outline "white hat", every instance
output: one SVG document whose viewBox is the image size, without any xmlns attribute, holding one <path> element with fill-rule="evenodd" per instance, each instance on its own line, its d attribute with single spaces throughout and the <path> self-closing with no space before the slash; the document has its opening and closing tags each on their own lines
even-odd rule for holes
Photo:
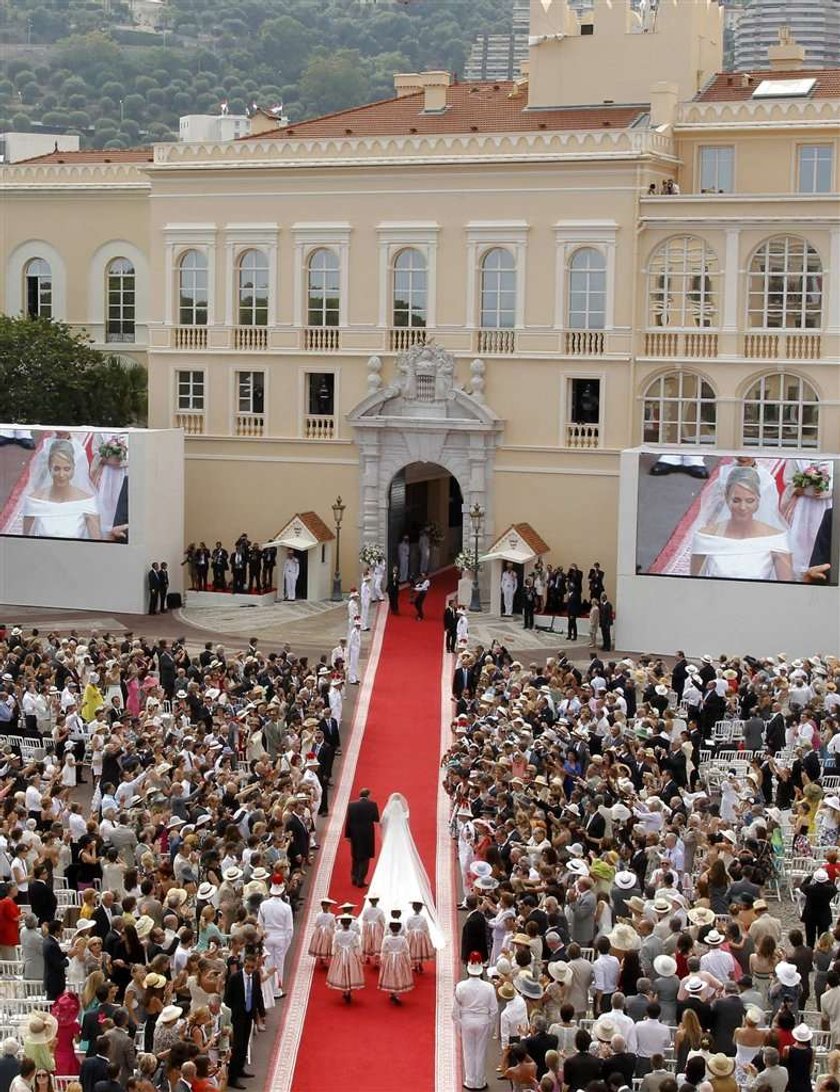
<svg viewBox="0 0 840 1092">
<path fill-rule="evenodd" d="M 582 859 L 575 858 L 567 862 L 567 869 L 576 876 L 589 876 L 589 869 L 587 865 Z"/>
<path fill-rule="evenodd" d="M 621 951 L 638 951 L 641 947 L 641 939 L 639 935 L 633 927 L 625 923 L 620 923 L 614 927 L 607 937 L 612 947 Z"/>
<path fill-rule="evenodd" d="M 470 873 L 476 877 L 492 875 L 492 866 L 489 862 L 482 860 L 477 860 L 472 862 L 469 868 Z"/>
<path fill-rule="evenodd" d="M 714 929 L 705 935 L 704 942 L 711 947 L 716 947 L 724 943 L 725 937 L 715 929 Z"/>
<path fill-rule="evenodd" d="M 613 821 L 628 821 L 632 816 L 631 811 L 622 803 L 618 802 L 610 808 L 610 814 Z"/>
<path fill-rule="evenodd" d="M 217 886 L 207 881 L 200 883 L 197 892 L 197 898 L 202 901 L 208 901 L 213 898 L 217 891 Z"/>
<path fill-rule="evenodd" d="M 703 979 L 695 976 L 689 978 L 685 986 L 687 992 L 694 995 L 702 993 L 705 988 L 706 984 Z"/>
<path fill-rule="evenodd" d="M 572 970 L 568 963 L 557 960 L 548 964 L 547 969 L 549 975 L 553 980 L 562 984 L 567 983 L 572 977 Z"/>
<path fill-rule="evenodd" d="M 637 877 L 635 873 L 629 871 L 623 870 L 616 873 L 614 877 L 614 882 L 615 886 L 622 890 L 627 890 L 631 889 L 637 885 Z"/>
<path fill-rule="evenodd" d="M 269 893 L 272 896 L 279 896 L 285 894 L 285 884 L 281 883 L 274 883 L 270 886 Z M 327 901 L 326 899 L 321 901 Z"/>
<path fill-rule="evenodd" d="M 609 1042 L 613 1037 L 619 1033 L 618 1027 L 611 1017 L 604 1015 L 594 1022 L 592 1028 L 592 1032 L 594 1037 L 601 1042 Z"/>
<path fill-rule="evenodd" d="M 178 1019 L 182 1014 L 183 1010 L 180 1006 L 174 1005 L 166 1005 L 160 1013 L 158 1019 L 159 1023 L 167 1024 L 172 1023 Z"/>
<path fill-rule="evenodd" d="M 798 985 L 801 980 L 801 976 L 795 965 L 785 961 L 780 961 L 775 968 L 775 974 L 778 979 L 784 986 L 791 987 Z"/>
<path fill-rule="evenodd" d="M 813 1031 L 806 1023 L 801 1023 L 795 1027 L 791 1033 L 794 1039 L 799 1042 L 810 1042 L 813 1036 Z"/>
<path fill-rule="evenodd" d="M 677 964 L 674 958 L 666 954 L 661 954 L 654 959 L 653 966 L 657 974 L 664 978 L 670 977 L 675 975 L 677 970 Z"/>
<path fill-rule="evenodd" d="M 233 883 L 242 878 L 243 874 L 242 870 L 235 866 L 232 866 L 224 870 L 223 875 L 223 879 L 229 883 Z"/>
<path fill-rule="evenodd" d="M 825 883 L 829 882 L 829 876 L 827 871 L 822 868 L 817 868 L 813 874 L 813 880 L 818 883 Z"/>
</svg>

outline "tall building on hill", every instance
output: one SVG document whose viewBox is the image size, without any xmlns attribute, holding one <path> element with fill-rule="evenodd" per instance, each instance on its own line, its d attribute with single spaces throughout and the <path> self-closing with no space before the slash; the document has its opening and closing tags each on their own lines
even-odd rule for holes
<svg viewBox="0 0 840 1092">
<path fill-rule="evenodd" d="M 805 50 L 805 63 L 810 68 L 830 68 L 840 66 L 840 0 L 751 0 L 738 16 L 733 28 L 733 66 L 737 71 L 764 67 L 768 48 L 777 43 L 780 27 L 787 26 L 797 41 Z"/>
<path fill-rule="evenodd" d="M 519 74 L 522 62 L 528 57 L 529 0 L 512 0 L 512 24 L 506 32 L 494 33 L 487 31 L 478 36 L 472 47 L 465 67 L 464 78 L 468 80 L 478 80 L 493 81 L 513 79 Z"/>
<path fill-rule="evenodd" d="M 131 151 L 56 152 L 0 169 L 0 300 L 7 313 L 47 314 L 87 330 L 95 344 L 148 364 L 150 426 L 180 426 L 186 433 L 187 541 L 232 541 L 244 529 L 264 541 L 296 513 L 315 511 L 328 525 L 337 493 L 345 500 L 341 567 L 348 584 L 355 581 L 360 544 L 380 543 L 392 552 L 402 533 L 437 524 L 434 563 L 446 563 L 472 536 L 470 508 L 481 505 L 480 547 L 506 540 L 526 522 L 530 541 L 548 544 L 551 564 L 599 562 L 616 574 L 620 452 L 643 443 L 671 457 L 688 450 L 745 449 L 773 456 L 836 451 L 840 427 L 840 226 L 837 215 L 840 140 L 840 71 L 806 67 L 800 46 L 786 38 L 743 73 L 721 72 L 723 10 L 716 0 L 661 2 L 648 26 L 625 0 L 598 0 L 581 18 L 566 0 L 531 0 L 527 73 L 517 82 L 455 82 L 447 72 L 398 73 L 393 98 L 283 127 L 258 112 L 259 130 L 240 140 L 167 143 Z"/>
</svg>

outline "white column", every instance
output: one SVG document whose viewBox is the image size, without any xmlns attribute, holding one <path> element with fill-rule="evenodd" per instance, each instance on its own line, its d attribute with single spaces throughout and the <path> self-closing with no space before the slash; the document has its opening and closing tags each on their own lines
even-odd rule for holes
<svg viewBox="0 0 840 1092">
<path fill-rule="evenodd" d="M 738 332 L 738 312 L 740 273 L 740 228 L 726 228 L 723 286 L 722 315 L 722 324 L 721 329 L 725 332 Z"/>
<path fill-rule="evenodd" d="M 165 289 L 164 312 L 165 322 L 167 326 L 173 325 L 173 305 L 175 289 L 174 281 L 175 279 L 175 248 L 173 243 L 167 243 L 165 250 Z"/>
<path fill-rule="evenodd" d="M 379 274 L 378 297 L 378 326 L 383 329 L 391 325 L 388 313 L 388 295 L 390 284 L 389 274 L 390 270 L 390 243 L 380 238 L 379 245 Z"/>
<path fill-rule="evenodd" d="M 831 229 L 829 249 L 828 292 L 823 285 L 823 298 L 828 300 L 828 306 L 825 325 L 825 333 L 835 335 L 840 334 L 840 226 L 835 224 Z"/>
<path fill-rule="evenodd" d="M 466 272 L 465 329 L 474 330 L 478 322 L 479 304 L 477 298 L 477 244 L 473 242 L 467 245 L 467 268 Z"/>
<path fill-rule="evenodd" d="M 617 249 L 615 239 L 606 245 L 606 285 L 605 314 L 605 330 L 612 330 L 615 326 L 615 316 L 614 312 L 615 302 L 616 256 Z"/>
<path fill-rule="evenodd" d="M 234 298 L 238 296 L 238 286 L 235 268 L 235 243 L 228 241 L 225 247 L 225 281 L 228 286 L 228 290 L 225 294 L 225 324 L 229 327 L 234 325 Z"/>
<path fill-rule="evenodd" d="M 437 324 L 436 315 L 436 276 L 437 254 L 437 241 L 428 243 L 425 249 L 427 268 L 427 327 L 434 332 Z"/>
<path fill-rule="evenodd" d="M 268 248 L 269 274 L 269 298 L 268 321 L 268 327 L 279 324 L 278 260 L 278 245 L 275 240 Z"/>
<path fill-rule="evenodd" d="M 293 293 L 294 307 L 293 324 L 298 327 L 305 325 L 303 311 L 303 294 L 306 271 L 305 265 L 306 259 L 305 245 L 299 239 L 295 244 L 294 292 Z"/>
<path fill-rule="evenodd" d="M 566 309 L 565 305 L 566 289 L 566 274 L 568 251 L 568 244 L 556 235 L 555 240 L 555 304 L 554 329 L 563 330 L 566 326 Z"/>
<path fill-rule="evenodd" d="M 215 244 L 208 244 L 206 248 L 208 268 L 208 326 L 214 326 L 216 322 L 217 307 L 216 306 L 216 292 L 217 280 L 216 271 L 217 249 Z"/>
<path fill-rule="evenodd" d="M 340 243 L 337 247 L 340 263 L 340 296 L 339 323 L 340 327 L 347 327 L 349 323 L 349 292 L 350 288 L 349 265 L 349 243 Z"/>
</svg>

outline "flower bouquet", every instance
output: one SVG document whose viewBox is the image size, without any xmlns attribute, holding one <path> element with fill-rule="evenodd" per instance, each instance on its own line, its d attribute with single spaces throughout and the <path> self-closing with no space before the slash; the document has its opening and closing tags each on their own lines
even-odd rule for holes
<svg viewBox="0 0 840 1092">
<path fill-rule="evenodd" d="M 377 543 L 368 543 L 363 546 L 360 551 L 359 558 L 360 562 L 368 566 L 374 566 L 385 559 L 385 552 L 382 546 Z"/>
<path fill-rule="evenodd" d="M 825 497 L 831 489 L 831 477 L 827 465 L 814 463 L 808 466 L 804 470 L 798 471 L 793 475 L 792 482 L 795 489 L 801 495 L 816 497 Z"/>
<path fill-rule="evenodd" d="M 97 451 L 100 460 L 103 465 L 107 465 L 118 468 L 124 466 L 127 461 L 127 443 L 122 437 L 116 436 L 112 436 L 99 444 Z"/>
<path fill-rule="evenodd" d="M 431 546 L 440 546 L 444 540 L 444 533 L 437 523 L 431 522 L 427 527 L 427 532 L 429 540 Z"/>
<path fill-rule="evenodd" d="M 477 558 L 475 552 L 465 549 L 458 553 L 454 560 L 454 565 L 463 572 L 467 571 L 474 572 L 478 564 Z"/>
</svg>

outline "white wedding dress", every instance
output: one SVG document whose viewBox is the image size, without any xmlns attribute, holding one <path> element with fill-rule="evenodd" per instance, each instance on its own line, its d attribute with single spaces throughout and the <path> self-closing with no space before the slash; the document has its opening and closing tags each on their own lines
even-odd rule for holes
<svg viewBox="0 0 840 1092">
<path fill-rule="evenodd" d="M 389 921 L 392 909 L 401 909 L 403 923 L 412 912 L 411 902 L 420 900 L 424 903 L 422 913 L 428 920 L 430 937 L 434 947 L 439 950 L 445 946 L 445 938 L 438 921 L 429 880 L 410 831 L 408 802 L 402 794 L 394 793 L 389 798 L 380 818 L 382 837 L 381 850 L 369 887 L 368 896 L 378 897 L 380 907 Z"/>
</svg>

